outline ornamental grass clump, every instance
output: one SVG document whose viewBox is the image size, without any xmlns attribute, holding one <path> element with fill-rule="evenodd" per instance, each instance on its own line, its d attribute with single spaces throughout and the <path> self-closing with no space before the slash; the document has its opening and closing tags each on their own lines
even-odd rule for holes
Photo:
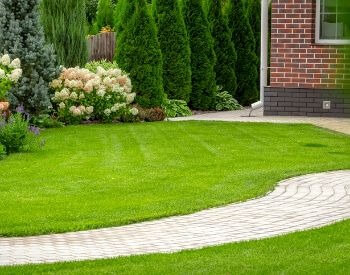
<svg viewBox="0 0 350 275">
<path fill-rule="evenodd" d="M 11 60 L 10 56 L 7 54 L 0 56 L 0 101 L 6 101 L 7 99 L 7 94 L 14 84 L 18 82 L 22 75 L 21 62 L 18 58 Z M 0 103 L 0 112 L 2 111 L 4 106 L 3 107 Z"/>
<path fill-rule="evenodd" d="M 132 86 L 130 78 L 121 70 L 117 68 L 107 70 L 100 66 L 98 66 L 95 72 L 78 67 L 74 68 L 64 68 L 58 79 L 52 81 L 51 86 L 55 91 L 55 95 L 52 99 L 56 106 L 59 119 L 67 123 L 79 123 L 85 120 L 111 121 L 120 120 L 124 117 L 129 115 L 138 116 L 138 109 L 132 108 L 130 104 L 134 101 L 136 94 L 132 92 Z"/>
</svg>

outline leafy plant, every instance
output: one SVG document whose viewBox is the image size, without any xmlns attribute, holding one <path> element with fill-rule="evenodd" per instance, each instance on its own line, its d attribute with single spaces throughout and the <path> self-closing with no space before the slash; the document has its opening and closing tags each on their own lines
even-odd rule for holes
<svg viewBox="0 0 350 275">
<path fill-rule="evenodd" d="M 185 100 L 167 100 L 165 104 L 162 106 L 165 112 L 166 116 L 170 118 L 179 117 L 189 116 L 192 115 L 192 112 L 188 106 Z"/>
<path fill-rule="evenodd" d="M 40 115 L 32 117 L 30 121 L 32 125 L 34 125 L 40 128 L 59 128 L 64 126 L 63 123 L 54 118 L 47 114 L 44 114 Z"/>
<path fill-rule="evenodd" d="M 242 107 L 238 102 L 236 99 L 234 99 L 232 95 L 226 91 L 218 91 L 215 98 L 215 110 L 218 111 L 227 111 L 238 110 L 242 109 Z"/>
<path fill-rule="evenodd" d="M 85 65 L 85 68 L 92 72 L 96 73 L 98 68 L 98 67 L 102 67 L 105 70 L 115 69 L 119 69 L 119 67 L 117 63 L 115 62 L 110 62 L 106 60 L 102 60 L 98 61 L 94 61 L 90 62 Z"/>
<path fill-rule="evenodd" d="M 28 150 L 28 148 L 32 143 L 34 133 L 31 132 L 29 126 L 29 122 L 23 118 L 21 114 L 17 113 L 9 117 L 8 121 L 3 117 L 0 118 L 0 142 L 5 148 L 7 154 Z M 38 134 L 37 130 L 35 133 Z"/>
</svg>

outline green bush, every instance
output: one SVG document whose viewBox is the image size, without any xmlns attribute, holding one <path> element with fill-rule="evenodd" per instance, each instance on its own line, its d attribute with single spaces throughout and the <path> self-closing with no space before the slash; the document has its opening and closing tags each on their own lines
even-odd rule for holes
<svg viewBox="0 0 350 275">
<path fill-rule="evenodd" d="M 234 97 L 237 88 L 237 84 L 236 73 L 235 73 L 237 57 L 234 44 L 232 40 L 232 34 L 230 29 L 229 29 L 227 21 L 223 14 L 222 9 L 221 0 L 210 0 L 209 7 L 209 11 L 208 18 L 210 25 L 211 31 L 214 41 L 214 48 L 217 60 L 215 65 L 216 81 L 217 85 L 222 86 L 224 90 L 229 92 Z"/>
<path fill-rule="evenodd" d="M 167 100 L 165 104 L 163 104 L 163 108 L 167 117 L 171 118 L 178 117 L 183 117 L 192 115 L 192 112 L 185 101 L 181 100 Z"/>
<path fill-rule="evenodd" d="M 34 125 L 40 128 L 59 128 L 64 126 L 63 123 L 54 118 L 47 114 L 44 114 L 40 115 L 32 117 L 30 121 L 32 125 Z"/>
<path fill-rule="evenodd" d="M 96 0 L 86 0 L 86 15 L 87 21 L 91 26 L 95 20 L 97 11 L 98 3 L 100 1 Z"/>
<path fill-rule="evenodd" d="M 52 44 L 55 50 L 59 63 L 67 67 L 82 66 L 87 62 L 88 56 L 86 38 L 87 32 L 86 23 L 85 0 L 41 0 L 41 6 L 42 16 L 41 16 L 46 38 L 46 40 Z"/>
<path fill-rule="evenodd" d="M 113 14 L 114 6 L 111 0 L 99 0 L 98 5 L 96 16 L 96 19 L 94 23 L 94 28 L 96 33 L 97 33 L 104 27 L 109 26 L 113 29 L 114 21 Z"/>
<path fill-rule="evenodd" d="M 191 90 L 191 61 L 190 57 L 191 53 L 185 23 L 177 0 L 155 0 L 153 3 L 154 12 L 158 28 L 158 37 L 163 59 L 163 76 L 164 90 L 170 99 L 180 99 L 189 102 Z"/>
<path fill-rule="evenodd" d="M 208 22 L 203 9 L 201 0 L 184 0 L 184 16 L 190 42 L 191 54 L 192 87 L 192 91 L 190 99 L 190 104 L 193 109 L 204 110 L 209 110 L 213 108 L 214 104 L 216 88 L 214 66 L 216 61 L 212 36 L 211 35 Z"/>
<path fill-rule="evenodd" d="M 242 109 L 242 107 L 238 102 L 236 99 L 234 99 L 232 95 L 226 91 L 219 91 L 218 93 L 217 91 L 216 97 L 215 110 L 218 111 L 227 111 L 238 110 Z"/>
<path fill-rule="evenodd" d="M 31 133 L 29 130 L 29 122 L 23 119 L 21 114 L 13 114 L 9 118 L 7 122 L 4 117 L 0 118 L 0 142 L 5 148 L 7 154 L 16 153 L 14 152 L 19 152 L 26 149 L 26 146 L 30 144 Z"/>
<path fill-rule="evenodd" d="M 139 117 L 142 121 L 151 122 L 164 121 L 166 117 L 166 115 L 163 109 L 159 107 L 144 109 L 139 107 Z"/>
<path fill-rule="evenodd" d="M 118 38 L 117 54 L 116 58 L 118 63 L 122 69 L 128 72 L 132 81 L 134 91 L 137 95 L 136 102 L 144 108 L 158 107 L 162 105 L 165 99 L 162 76 L 163 72 L 162 56 L 157 36 L 156 26 L 153 18 L 150 14 L 146 5 L 145 0 L 136 0 L 134 12 L 131 18 L 128 18 L 128 22 L 119 39 Z"/>
</svg>

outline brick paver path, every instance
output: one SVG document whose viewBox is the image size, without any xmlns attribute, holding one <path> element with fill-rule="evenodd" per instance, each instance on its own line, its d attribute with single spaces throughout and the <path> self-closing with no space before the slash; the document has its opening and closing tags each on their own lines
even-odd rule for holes
<svg viewBox="0 0 350 275">
<path fill-rule="evenodd" d="M 339 221 L 350 218 L 350 170 L 307 175 L 286 180 L 279 183 L 275 190 L 264 197 L 244 202 L 207 210 L 190 215 L 166 218 L 159 220 L 119 227 L 81 232 L 21 238 L 0 238 L 0 265 L 8 265 L 94 259 L 159 252 L 164 253 L 234 242 L 259 239 L 322 226 Z"/>
</svg>

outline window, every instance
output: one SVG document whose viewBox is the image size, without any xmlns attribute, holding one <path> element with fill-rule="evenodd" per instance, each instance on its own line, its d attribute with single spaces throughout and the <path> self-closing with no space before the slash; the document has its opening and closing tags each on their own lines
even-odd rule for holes
<svg viewBox="0 0 350 275">
<path fill-rule="evenodd" d="M 316 19 L 316 43 L 325 44 L 350 44 L 350 0 L 317 0 Z"/>
</svg>

